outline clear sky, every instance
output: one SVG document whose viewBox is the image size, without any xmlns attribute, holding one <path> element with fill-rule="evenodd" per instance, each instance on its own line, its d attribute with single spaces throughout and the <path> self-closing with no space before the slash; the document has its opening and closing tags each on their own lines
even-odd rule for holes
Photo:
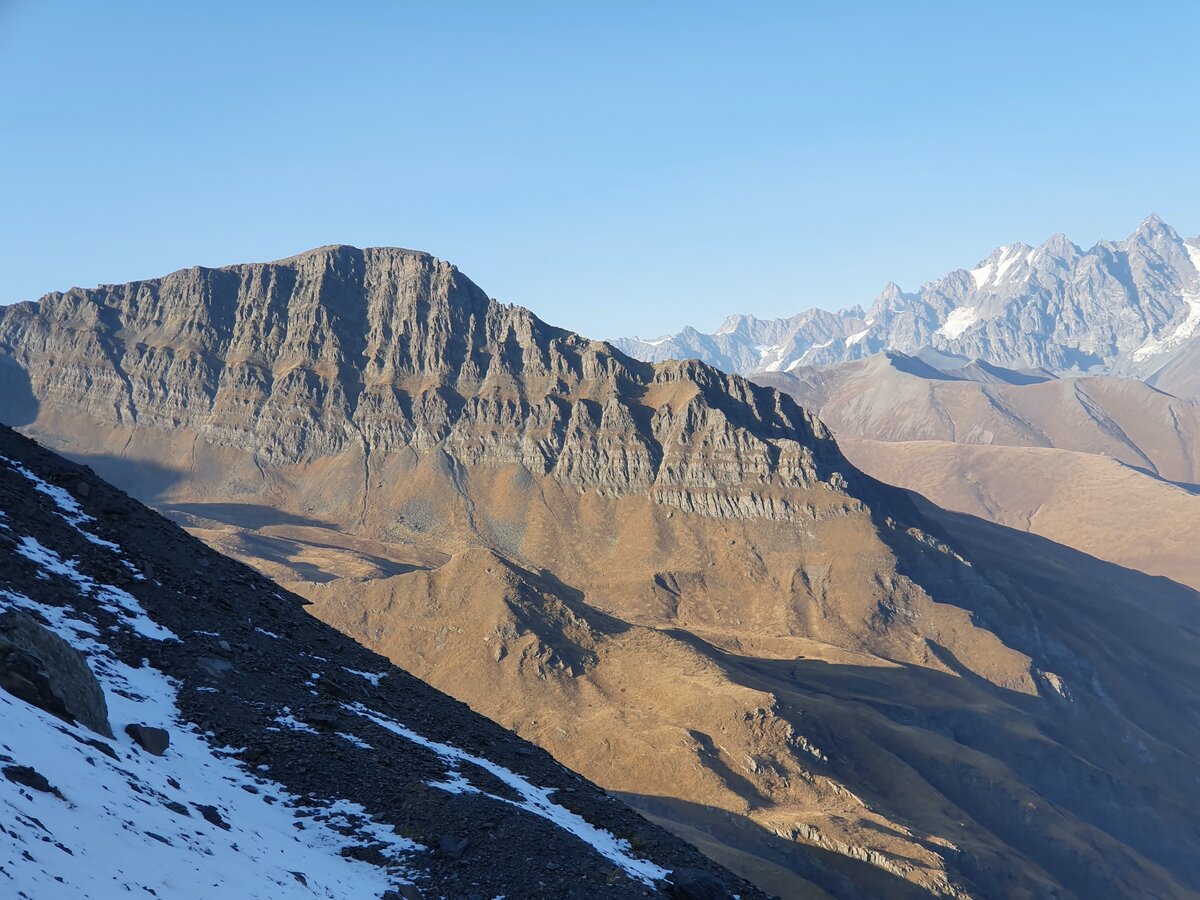
<svg viewBox="0 0 1200 900">
<path fill-rule="evenodd" d="M 1079 244 L 1126 236 L 1152 210 L 1189 236 L 1200 233 L 1200 2 L 650 3 L 165 2 L 0 0 L 0 303 L 32 298 L 51 290 L 159 275 L 181 267 L 279 258 L 320 244 L 394 245 L 423 249 L 455 262 L 490 294 L 595 337 L 652 336 L 690 324 L 710 330 L 730 311 L 783 316 L 810 307 L 868 303 L 889 279 L 906 288 L 983 258 L 996 245 L 1066 232 Z"/>
</svg>

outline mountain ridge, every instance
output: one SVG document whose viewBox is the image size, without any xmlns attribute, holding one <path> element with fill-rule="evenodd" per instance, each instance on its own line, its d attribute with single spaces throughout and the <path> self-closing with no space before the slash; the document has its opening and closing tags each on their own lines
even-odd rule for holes
<svg viewBox="0 0 1200 900">
<path fill-rule="evenodd" d="M 752 474 L 763 484 L 778 477 L 785 486 L 802 486 L 818 478 L 818 464 L 840 462 L 840 455 L 821 424 L 787 398 L 710 369 L 679 362 L 654 371 L 614 353 L 608 346 L 546 325 L 521 307 L 494 304 L 452 265 L 415 251 L 330 245 L 274 263 L 178 271 L 161 279 L 46 296 L 37 307 L 11 308 L 0 313 L 0 328 L 12 333 L 33 310 L 49 304 L 89 322 L 111 314 L 106 304 L 136 304 L 164 290 L 181 290 L 192 306 L 169 346 L 141 341 L 128 350 L 119 372 L 104 344 L 84 348 L 91 354 L 86 372 L 31 367 L 48 381 L 93 380 L 72 411 L 88 415 L 94 403 L 114 406 L 118 420 L 193 426 L 217 443 L 249 449 L 272 463 L 295 463 L 360 442 L 366 454 L 446 441 L 448 447 L 464 449 L 454 430 L 459 422 L 493 428 L 496 443 L 469 453 L 520 462 L 532 471 L 602 490 L 658 489 L 663 502 L 715 509 L 702 484 L 689 483 L 690 453 L 677 442 L 679 427 L 709 428 L 735 471 L 760 449 L 767 468 Z M 338 310 L 338 261 L 353 272 L 375 257 L 383 269 L 413 261 L 436 289 L 447 291 L 428 312 L 438 320 L 424 333 L 417 323 L 429 298 L 409 296 L 402 321 L 388 320 L 390 297 L 378 297 L 372 336 L 357 336 L 365 310 Z M 272 316 L 269 310 L 276 279 L 291 266 L 318 291 L 311 308 Z M 649 409 L 632 395 L 676 390 L 732 400 L 727 410 L 684 403 L 682 422 Z M 815 446 L 793 458 L 785 449 L 743 445 L 736 431 L 740 420 L 756 420 L 767 434 L 796 433 Z M 238 273 L 250 306 L 263 299 L 269 312 L 258 321 L 215 302 L 203 309 L 204 299 Z M 132 380 L 171 379 L 180 371 L 192 383 L 187 399 L 166 406 L 148 389 L 135 395 Z M 739 507 L 744 513 L 791 514 L 752 492 Z M 521 389 L 513 368 L 550 390 L 548 398 L 534 403 Z M 602 384 L 600 388 L 559 403 L 565 378 Z M 275 368 L 268 373 L 252 348 L 273 343 L 279 347 Z M 417 381 L 410 406 L 391 389 L 396 378 Z M 253 416 L 255 430 L 234 430 L 225 423 L 248 410 Z M 606 434 L 604 447 L 577 443 L 588 428 Z M 492 401 L 491 395 L 510 386 L 518 389 L 514 406 Z M 456 387 L 469 400 L 448 402 L 440 388 Z M 639 433 L 635 415 L 649 422 L 650 443 Z M 98 308 L 77 305 L 98 294 L 105 297 Z M 600 457 L 601 467 L 589 465 L 589 455 Z"/>
<path fill-rule="evenodd" d="M 182 271 L 155 281 L 48 295 L 41 303 L 0 310 L 0 415 L 166 511 L 210 544 L 252 564 L 311 601 L 314 615 L 536 743 L 773 893 L 877 894 L 898 889 L 949 896 L 1103 890 L 1184 896 L 1200 879 L 1184 852 L 1197 831 L 1187 786 L 1194 782 L 1194 723 L 1169 711 L 1194 704 L 1195 593 L 988 524 L 953 517 L 850 466 L 820 419 L 780 393 L 691 360 L 650 365 L 492 300 L 449 264 L 415 252 L 337 248 L 293 256 L 292 262 Z M 1128 653 L 1143 654 L 1152 676 L 1124 665 Z M 1164 797 L 1150 809 L 1135 801 L 1140 790 Z M 1013 560 L 1042 559 L 1033 573 Z"/>
<path fill-rule="evenodd" d="M 649 341 L 630 338 L 615 339 L 614 344 L 631 355 L 648 360 L 695 357 L 725 369 L 743 374 L 849 361 L 889 349 L 915 356 L 926 347 L 964 359 L 977 358 L 1008 368 L 1046 368 L 1057 374 L 1093 371 L 1153 379 L 1200 336 L 1200 237 L 1185 239 L 1155 215 L 1150 216 L 1125 241 L 1101 241 L 1085 251 L 1059 233 L 1036 247 L 1021 243 L 1000 246 L 972 268 L 956 269 L 908 294 L 890 282 L 864 313 L 860 306 L 834 313 L 814 308 L 785 319 L 761 320 L 745 315 L 730 316 L 712 336 L 690 329 Z"/>
</svg>

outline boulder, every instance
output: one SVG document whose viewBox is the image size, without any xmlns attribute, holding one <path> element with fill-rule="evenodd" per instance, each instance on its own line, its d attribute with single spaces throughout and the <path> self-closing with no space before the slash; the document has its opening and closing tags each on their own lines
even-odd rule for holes
<svg viewBox="0 0 1200 900">
<path fill-rule="evenodd" d="M 40 773 L 31 767 L 23 766 L 5 766 L 2 771 L 3 776 L 10 781 L 42 792 L 52 794 L 61 799 L 65 799 L 60 791 L 55 787 Z"/>
<path fill-rule="evenodd" d="M 113 737 L 103 690 L 80 652 L 29 615 L 14 609 L 0 614 L 0 686 L 13 695 L 68 722 L 77 722 L 106 737 Z"/>
<path fill-rule="evenodd" d="M 439 850 L 448 858 L 452 860 L 457 860 L 461 858 L 470 843 L 468 838 L 450 835 L 439 837 L 438 846 Z"/>
<path fill-rule="evenodd" d="M 125 731 L 142 749 L 153 755 L 162 756 L 165 752 L 169 745 L 169 733 L 163 728 L 134 723 L 126 726 Z"/>
</svg>

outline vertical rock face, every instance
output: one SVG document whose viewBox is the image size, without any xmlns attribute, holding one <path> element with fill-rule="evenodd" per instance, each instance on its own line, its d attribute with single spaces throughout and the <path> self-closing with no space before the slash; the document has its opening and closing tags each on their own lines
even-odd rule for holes
<svg viewBox="0 0 1200 900">
<path fill-rule="evenodd" d="M 302 463 L 355 448 L 368 456 L 441 447 L 459 463 L 515 463 L 579 489 L 594 488 L 611 495 L 646 491 L 719 514 L 719 506 L 691 494 L 717 488 L 746 493 L 733 505 L 768 516 L 774 507 L 758 491 L 812 486 L 842 461 L 822 424 L 785 396 L 694 363 L 640 364 L 613 351 L 608 345 L 548 326 L 524 309 L 495 303 L 450 264 L 418 252 L 338 246 L 315 251 L 277 263 L 179 271 L 159 280 L 51 295 L 40 302 L 0 310 L 0 352 L 28 376 L 33 394 L 56 412 L 89 416 L 110 425 L 186 430 L 213 444 L 246 450 L 272 466 Z"/>
<path fill-rule="evenodd" d="M 1200 887 L 1196 858 L 1200 722 L 1178 712 L 1200 704 L 1200 599 L 1192 592 L 987 524 L 950 515 L 863 476 L 847 462 L 821 422 L 785 395 L 694 361 L 641 362 L 492 300 L 448 263 L 409 250 L 328 247 L 273 263 L 181 271 L 158 280 L 68 292 L 0 311 L 1 414 L 177 517 L 207 541 L 244 559 L 310 600 L 315 615 L 544 748 L 760 885 L 788 897 L 818 887 L 832 896 L 1126 894 L 1181 896 Z"/>
</svg>

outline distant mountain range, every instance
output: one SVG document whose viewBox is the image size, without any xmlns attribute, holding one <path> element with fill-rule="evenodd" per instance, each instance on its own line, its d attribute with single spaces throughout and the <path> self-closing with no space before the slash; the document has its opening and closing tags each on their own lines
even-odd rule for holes
<svg viewBox="0 0 1200 900">
<path fill-rule="evenodd" d="M 734 373 L 776 372 L 859 359 L 888 349 L 942 364 L 980 359 L 1012 369 L 1041 368 L 1057 374 L 1104 373 L 1138 377 L 1169 390 L 1196 391 L 1195 366 L 1178 362 L 1182 357 L 1196 361 L 1200 348 L 1200 238 L 1186 239 L 1153 214 L 1124 241 L 1102 241 L 1085 252 L 1060 233 L 1036 247 L 1020 243 L 1000 247 L 971 269 L 957 269 L 909 294 L 890 282 L 866 312 L 859 306 L 834 312 L 814 308 L 785 319 L 764 320 L 748 315 L 731 315 L 716 332 L 707 335 L 692 328 L 653 340 L 620 337 L 614 344 L 633 357 L 649 361 L 695 358 Z"/>
</svg>

